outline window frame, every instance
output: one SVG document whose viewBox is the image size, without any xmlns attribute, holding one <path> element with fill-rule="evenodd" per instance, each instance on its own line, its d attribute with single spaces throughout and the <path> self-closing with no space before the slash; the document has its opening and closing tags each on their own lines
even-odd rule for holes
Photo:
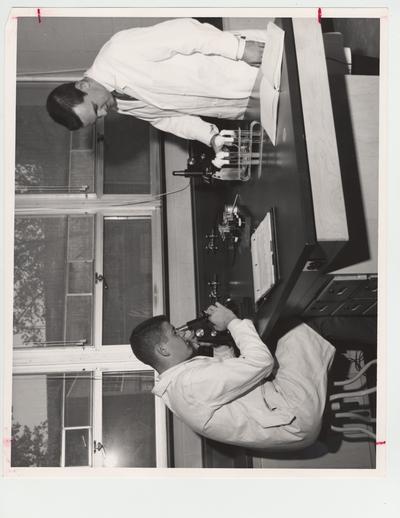
<svg viewBox="0 0 400 518">
<path fill-rule="evenodd" d="M 85 362 L 78 364 L 68 363 L 68 356 L 63 357 L 64 361 L 57 364 L 51 361 L 28 366 L 24 364 L 15 366 L 13 375 L 25 375 L 30 374 L 34 375 L 57 374 L 72 372 L 78 372 L 85 368 L 87 373 L 91 372 L 93 377 L 92 386 L 92 410 L 91 442 L 94 447 L 94 441 L 102 443 L 102 379 L 103 373 L 114 372 L 130 372 L 147 371 L 152 372 L 156 375 L 155 371 L 147 365 L 142 363 L 126 351 L 128 359 L 126 363 L 121 360 L 118 364 L 108 361 L 104 361 L 99 365 L 97 354 L 91 363 L 88 357 Z M 156 468 L 168 467 L 167 462 L 168 453 L 167 448 L 167 429 L 166 425 L 167 415 L 166 408 L 161 399 L 154 396 L 155 426 Z M 75 470 L 77 467 L 65 467 L 65 451 L 63 447 L 60 467 L 49 468 L 37 467 L 15 467 L 9 466 L 9 471 L 18 474 L 27 472 L 36 473 L 40 470 L 56 469 L 54 470 Z M 102 451 L 95 453 L 91 447 L 88 454 L 92 461 L 91 465 L 80 467 L 82 469 L 108 469 L 101 464 L 104 458 Z M 75 361 L 74 354 L 70 358 Z"/>
<path fill-rule="evenodd" d="M 96 185 L 98 182 L 98 154 L 101 150 L 98 146 L 98 135 L 99 127 L 97 122 L 93 127 L 94 161 L 94 167 L 95 187 L 94 192 L 83 193 L 75 192 L 62 192 L 47 194 L 43 193 L 37 194 L 31 193 L 27 194 L 15 193 L 15 200 L 19 200 L 23 203 L 24 200 L 28 200 L 34 197 L 39 198 L 45 202 L 54 199 L 54 195 L 59 200 L 74 200 L 78 199 L 82 200 L 89 199 L 99 199 L 96 190 Z M 16 85 L 16 92 L 19 87 L 28 87 L 39 88 L 42 86 L 51 86 L 53 89 L 64 82 L 61 80 L 46 80 L 44 78 L 34 81 L 30 80 L 17 80 Z M 73 135 L 70 131 L 69 140 L 69 149 L 72 150 L 72 141 Z M 15 131 L 16 129 L 16 119 L 15 122 Z"/>
<path fill-rule="evenodd" d="M 149 124 L 149 145 L 150 149 L 149 153 L 150 173 L 150 192 L 145 194 L 127 194 L 129 195 L 120 194 L 116 195 L 103 193 L 104 172 L 104 118 L 99 118 L 94 125 L 93 137 L 94 145 L 94 173 L 95 179 L 94 192 L 84 193 L 67 193 L 63 192 L 51 194 L 25 194 L 15 193 L 15 200 L 19 199 L 22 203 L 26 200 L 28 206 L 30 201 L 39 200 L 43 203 L 53 201 L 55 196 L 57 200 L 64 200 L 73 202 L 79 200 L 83 201 L 88 200 L 112 200 L 114 196 L 118 196 L 121 202 L 131 201 L 137 197 L 141 198 L 154 196 L 160 193 L 162 162 L 162 148 L 160 136 L 160 132 Z M 36 81 L 28 80 L 17 80 L 16 87 L 39 87 L 45 85 L 51 85 L 54 89 L 64 81 L 55 79 L 49 80 L 44 77 Z M 72 139 L 72 131 L 70 137 L 70 150 Z M 69 80 L 74 81 L 73 76 Z M 78 76 L 76 80 L 81 79 Z"/>
<path fill-rule="evenodd" d="M 17 349 L 13 351 L 13 374 L 36 374 L 68 372 L 76 372 L 84 370 L 94 372 L 93 391 L 93 434 L 92 439 L 101 442 L 102 426 L 102 396 L 101 381 L 103 372 L 144 371 L 144 370 L 155 371 L 134 357 L 129 344 L 102 345 L 102 283 L 96 283 L 94 293 L 93 346 L 76 346 Z M 103 218 L 107 216 L 124 216 L 151 219 L 152 227 L 153 299 L 153 314 L 164 311 L 163 257 L 162 234 L 162 212 L 160 207 L 146 207 L 140 206 L 140 208 L 124 207 L 107 207 L 102 210 L 85 208 L 84 213 L 93 212 L 96 216 L 95 262 L 97 270 L 102 269 L 102 244 Z M 163 401 L 155 396 L 156 467 L 168 467 L 166 409 Z M 26 207 L 15 210 L 15 215 L 32 215 L 32 209 Z M 62 214 L 73 214 L 82 213 L 82 209 L 63 210 Z M 98 456 L 94 455 L 91 469 L 99 467 Z M 10 466 L 10 470 L 39 470 L 48 468 L 14 468 Z M 41 211 L 41 215 L 49 212 Z"/>
</svg>

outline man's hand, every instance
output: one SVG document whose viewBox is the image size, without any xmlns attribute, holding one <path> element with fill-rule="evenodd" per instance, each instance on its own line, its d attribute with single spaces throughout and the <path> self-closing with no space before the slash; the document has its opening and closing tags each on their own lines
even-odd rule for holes
<svg viewBox="0 0 400 518">
<path fill-rule="evenodd" d="M 265 43 L 263 42 L 247 40 L 245 46 L 243 55 L 242 60 L 252 66 L 260 66 L 262 60 L 264 49 Z"/>
<path fill-rule="evenodd" d="M 225 142 L 224 137 L 222 137 L 219 133 L 214 135 L 213 136 L 210 141 L 210 145 L 214 150 L 216 156 L 218 152 L 222 150 L 225 144 Z"/>
<path fill-rule="evenodd" d="M 214 326 L 217 331 L 222 331 L 226 330 L 228 325 L 231 321 L 237 317 L 232 311 L 224 306 L 217 301 L 216 304 L 212 305 L 207 308 L 206 312 L 209 316 L 209 320 Z"/>
<path fill-rule="evenodd" d="M 190 344 L 192 348 L 196 351 L 197 351 L 200 345 L 197 338 L 195 334 L 192 330 L 187 330 L 185 331 L 177 331 L 177 334 L 183 338 L 187 344 Z"/>
</svg>

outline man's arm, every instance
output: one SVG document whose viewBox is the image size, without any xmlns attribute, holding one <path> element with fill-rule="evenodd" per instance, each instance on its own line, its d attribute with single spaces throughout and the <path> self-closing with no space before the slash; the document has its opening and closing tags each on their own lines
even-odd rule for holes
<svg viewBox="0 0 400 518">
<path fill-rule="evenodd" d="M 124 45 L 135 49 L 135 53 L 146 59 L 154 61 L 162 61 L 170 58 L 177 54 L 190 55 L 196 53 L 201 53 L 207 55 L 217 55 L 233 60 L 242 60 L 253 66 L 257 66 L 261 64 L 264 42 L 251 41 L 229 31 L 222 31 L 207 23 L 202 23 L 192 18 L 182 18 L 165 21 L 150 27 L 135 28 L 117 33 L 111 39 L 116 42 L 120 40 Z"/>
<path fill-rule="evenodd" d="M 162 131 L 172 133 L 179 137 L 191 140 L 196 140 L 210 146 L 210 142 L 213 136 L 218 133 L 218 128 L 213 124 L 207 123 L 197 116 L 184 115 L 182 116 L 162 117 L 155 119 L 149 119 L 149 121 L 153 126 Z"/>
<path fill-rule="evenodd" d="M 190 18 L 181 18 L 179 19 L 167 20 L 151 27 L 141 29 L 140 32 L 135 29 L 131 30 L 136 41 L 131 42 L 138 48 L 134 49 L 138 51 L 145 57 L 155 61 L 167 60 L 176 54 L 190 55 L 198 52 L 207 55 L 219 55 L 233 60 L 237 60 L 243 58 L 244 48 L 244 44 L 238 37 L 231 33 L 222 31 L 209 24 L 200 22 Z"/>
<path fill-rule="evenodd" d="M 274 367 L 274 360 L 266 345 L 262 341 L 250 320 L 240 320 L 228 309 L 217 303 L 213 311 L 207 310 L 210 315 L 210 319 L 218 330 L 222 330 L 227 326 L 240 351 L 240 357 L 209 362 L 196 369 L 188 369 L 186 384 L 187 397 L 192 397 L 201 402 L 212 404 L 218 407 L 239 397 L 253 388 L 263 379 L 270 375 Z"/>
</svg>

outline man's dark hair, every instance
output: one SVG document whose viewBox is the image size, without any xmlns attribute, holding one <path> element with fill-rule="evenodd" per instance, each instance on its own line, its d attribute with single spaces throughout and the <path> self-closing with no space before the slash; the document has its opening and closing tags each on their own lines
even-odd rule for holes
<svg viewBox="0 0 400 518">
<path fill-rule="evenodd" d="M 84 96 L 88 94 L 75 87 L 75 83 L 64 83 L 55 88 L 48 96 L 46 106 L 48 112 L 53 120 L 71 130 L 75 130 L 80 129 L 83 125 L 81 120 L 72 109 L 84 101 Z"/>
<path fill-rule="evenodd" d="M 164 315 L 159 315 L 148 319 L 141 323 L 133 329 L 130 339 L 131 347 L 134 354 L 139 360 L 148 365 L 155 367 L 156 359 L 155 352 L 155 348 L 158 344 L 163 343 L 166 339 L 162 324 L 165 322 L 169 322 L 168 318 Z"/>
</svg>

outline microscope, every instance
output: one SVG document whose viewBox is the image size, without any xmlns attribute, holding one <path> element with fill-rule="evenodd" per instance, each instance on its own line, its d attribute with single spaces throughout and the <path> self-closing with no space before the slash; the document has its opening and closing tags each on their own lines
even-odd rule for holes
<svg viewBox="0 0 400 518">
<path fill-rule="evenodd" d="M 229 332 L 230 331 L 217 331 L 209 320 L 207 315 L 204 311 L 201 316 L 186 323 L 176 328 L 177 330 L 183 332 L 188 331 L 193 331 L 195 336 L 198 340 L 199 343 L 203 343 L 212 344 L 213 346 L 224 345 L 234 345 L 234 342 Z"/>
<path fill-rule="evenodd" d="M 228 345 L 233 346 L 236 351 L 237 349 L 234 341 L 228 330 L 224 331 L 217 331 L 209 319 L 207 314 L 204 310 L 201 316 L 187 322 L 176 329 L 183 332 L 188 330 L 193 331 L 199 342 L 200 343 L 212 344 L 213 346 L 224 345 Z M 236 302 L 229 297 L 226 297 L 221 303 L 235 313 L 237 316 L 239 308 L 238 309 Z M 217 296 L 215 300 L 217 300 Z"/>
</svg>

